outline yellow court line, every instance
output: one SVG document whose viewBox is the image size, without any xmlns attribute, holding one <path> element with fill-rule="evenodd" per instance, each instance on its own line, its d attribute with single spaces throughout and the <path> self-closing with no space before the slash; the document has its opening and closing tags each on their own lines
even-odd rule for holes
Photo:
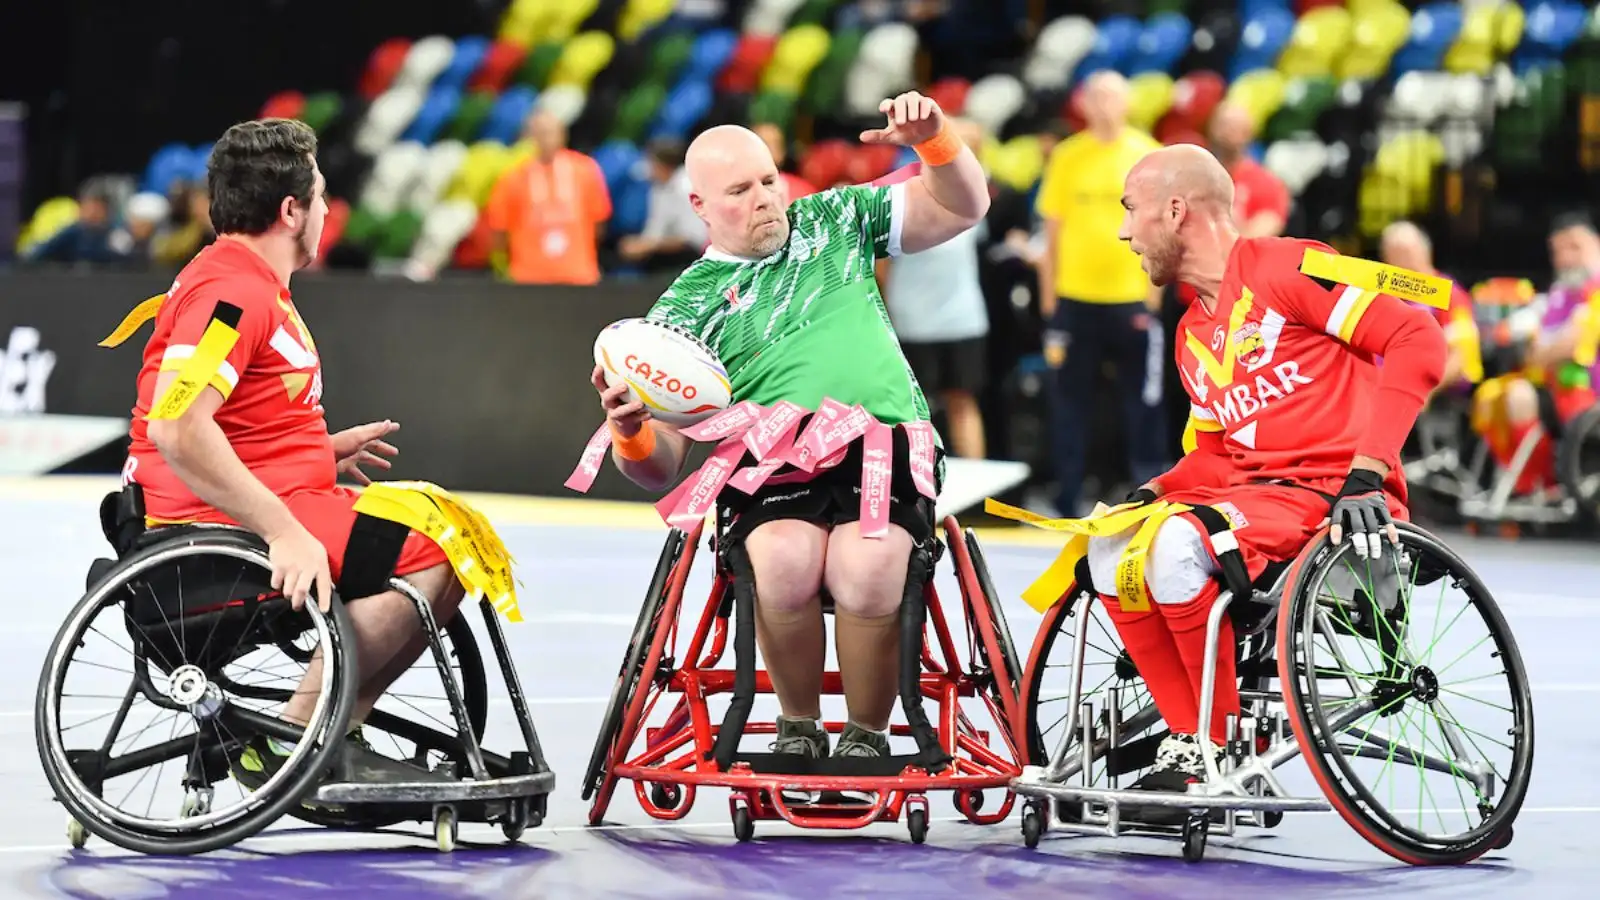
<svg viewBox="0 0 1600 900">
<path fill-rule="evenodd" d="M 559 525 L 653 531 L 665 534 L 667 527 L 652 504 L 583 498 L 539 497 L 493 493 L 459 492 L 459 496 L 477 508 L 495 525 Z M 35 478 L 0 477 L 0 504 L 7 500 L 94 502 L 118 486 L 118 479 L 113 476 L 48 476 Z M 1059 548 L 1063 542 L 1060 536 L 1032 528 L 1003 526 L 974 528 L 980 540 L 987 545 Z"/>
</svg>

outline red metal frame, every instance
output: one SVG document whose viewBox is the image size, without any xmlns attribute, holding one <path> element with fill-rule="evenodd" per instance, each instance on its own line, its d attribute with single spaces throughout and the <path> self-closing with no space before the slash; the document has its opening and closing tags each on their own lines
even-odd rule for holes
<svg viewBox="0 0 1600 900">
<path fill-rule="evenodd" d="M 640 807 L 654 819 L 680 820 L 692 808 L 697 787 L 731 788 L 730 807 L 746 806 L 752 821 L 781 818 L 798 827 L 842 830 L 860 828 L 879 821 L 898 821 L 902 812 L 925 807 L 927 791 L 956 791 L 956 807 L 971 823 L 987 825 L 1005 820 L 1015 801 L 1008 784 L 1021 773 L 1021 705 L 1012 684 L 1004 675 L 996 622 L 989 614 L 961 530 L 952 516 L 942 522 L 969 623 L 968 667 L 963 667 L 931 577 L 925 591 L 927 610 L 922 659 L 921 694 L 938 707 L 928 710 L 941 746 L 953 759 L 945 770 L 934 775 L 911 766 L 894 776 L 861 777 L 777 775 L 753 772 L 744 762 L 722 771 L 710 757 L 720 726 L 708 710 L 708 697 L 733 690 L 735 672 L 731 665 L 718 669 L 729 641 L 729 620 L 716 614 L 731 586 L 729 575 L 719 570 L 690 643 L 682 654 L 674 653 L 685 586 L 706 524 L 701 522 L 688 537 L 667 584 L 665 602 L 634 693 L 628 700 L 617 737 L 609 750 L 604 777 L 590 809 L 589 823 L 600 824 L 619 780 L 632 780 Z M 791 806 L 783 801 L 782 789 L 817 792 L 848 791 L 875 794 L 873 804 Z M 976 728 L 961 708 L 961 700 L 978 697 L 998 724 L 1001 746 L 991 747 L 991 732 Z M 973 673 L 981 640 L 986 658 L 999 670 L 992 686 L 980 687 Z M 644 728 L 658 700 L 669 694 L 680 695 L 663 725 Z M 1006 788 L 1005 801 L 996 809 L 980 812 L 973 800 L 982 790 Z M 843 694 L 838 671 L 827 671 L 822 682 L 824 696 Z M 774 734 L 775 722 L 749 722 L 744 734 Z M 756 670 L 757 694 L 773 692 L 767 672 Z M 658 806 L 650 787 L 659 785 L 669 803 Z M 823 722 L 829 733 L 840 733 L 844 722 Z M 908 735 L 910 727 L 895 725 L 891 734 Z M 643 730 L 644 748 L 632 752 Z M 676 658 L 697 662 L 673 667 Z"/>
</svg>

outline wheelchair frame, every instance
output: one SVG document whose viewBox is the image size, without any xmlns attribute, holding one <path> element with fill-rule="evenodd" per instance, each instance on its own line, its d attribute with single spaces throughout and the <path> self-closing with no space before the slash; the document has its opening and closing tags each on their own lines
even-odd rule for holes
<svg viewBox="0 0 1600 900">
<path fill-rule="evenodd" d="M 725 770 L 716 762 L 723 725 L 712 721 L 706 700 L 713 694 L 732 692 L 736 705 L 773 690 L 765 672 L 755 671 L 754 627 L 750 610 L 740 610 L 734 630 L 735 669 L 717 668 L 727 648 L 735 599 L 731 572 L 719 564 L 709 597 L 684 655 L 690 664 L 674 667 L 670 642 L 675 643 L 683 597 L 705 521 L 688 534 L 674 528 L 666 541 L 584 781 L 583 799 L 592 798 L 589 823 L 600 824 L 619 780 L 633 780 L 640 807 L 654 819 L 677 820 L 689 813 L 699 787 L 726 787 L 736 839 L 751 840 L 756 820 L 782 819 L 797 827 L 842 830 L 905 817 L 913 842 L 922 843 L 928 828 L 927 792 L 953 790 L 958 811 L 975 824 L 995 824 L 1009 816 L 1015 800 L 1009 789 L 999 809 L 981 813 L 983 789 L 1004 788 L 1022 769 L 1016 736 L 1018 665 L 974 535 L 947 516 L 942 523 L 953 553 L 969 630 L 969 668 L 962 667 L 934 585 L 937 557 L 917 601 L 903 603 L 901 613 L 901 705 L 911 725 L 893 725 L 892 735 L 918 737 L 920 746 L 950 758 L 942 765 L 921 765 L 919 757 L 890 756 L 874 774 L 789 774 L 758 770 L 746 754 L 733 754 L 734 762 Z M 784 791 L 873 793 L 870 804 L 794 804 L 782 797 Z M 980 697 L 1000 728 L 1001 746 L 991 748 L 991 732 L 976 728 L 959 706 L 962 698 Z M 663 726 L 645 728 L 656 701 L 668 694 L 680 695 Z M 918 736 L 921 699 L 938 700 L 937 726 Z M 775 723 L 743 724 L 739 736 L 776 733 Z M 823 695 L 843 693 L 838 672 L 824 672 Z M 642 731 L 646 744 L 640 753 L 632 750 Z M 836 733 L 843 723 L 827 722 L 823 726 Z M 829 760 L 817 760 L 815 768 L 829 769 Z"/>
<path fill-rule="evenodd" d="M 1330 548 L 1324 530 L 1263 590 L 1259 582 L 1248 601 L 1262 613 L 1256 628 L 1237 636 L 1242 646 L 1259 633 L 1274 636 L 1260 648 L 1261 662 L 1276 664 L 1279 691 L 1240 689 L 1242 716 L 1226 716 L 1226 747 L 1217 747 L 1205 728 L 1197 736 L 1205 771 L 1202 782 L 1191 784 L 1187 793 L 1108 789 L 1068 784 L 1069 779 L 1090 772 L 1093 763 L 1118 747 L 1122 733 L 1135 734 L 1161 719 L 1153 702 L 1123 721 L 1118 687 L 1109 687 L 1105 712 L 1106 734 L 1096 737 L 1094 703 L 1083 700 L 1083 673 L 1089 609 L 1100 599 L 1074 584 L 1057 603 L 1073 603 L 1078 626 L 1074 632 L 1067 727 L 1045 766 L 1030 765 L 1010 786 L 1024 800 L 1022 826 L 1025 845 L 1033 849 L 1051 827 L 1074 833 L 1116 837 L 1129 833 L 1181 836 L 1185 861 L 1202 860 L 1209 833 L 1232 836 L 1240 825 L 1274 829 L 1286 812 L 1334 810 L 1375 846 L 1401 861 L 1419 865 L 1446 861 L 1398 851 L 1375 837 L 1342 806 L 1327 799 L 1335 790 L 1315 765 L 1308 764 L 1325 797 L 1292 797 L 1275 776 L 1275 770 L 1317 745 L 1283 693 L 1292 659 L 1285 651 L 1295 638 L 1295 623 L 1283 604 L 1286 585 L 1301 592 L 1303 575 L 1349 547 Z M 1532 708 L 1525 670 L 1508 628 L 1500 636 L 1509 650 L 1505 658 L 1526 719 L 1526 756 L 1505 786 L 1510 805 L 1502 832 L 1447 861 L 1463 863 L 1511 843 L 1511 825 L 1525 797 L 1532 756 Z M 1225 586 L 1208 614 L 1198 722 L 1212 722 L 1221 624 L 1235 600 Z M 1122 806 L 1180 809 L 1189 813 L 1180 829 L 1121 822 Z M 1406 748 L 1424 769 L 1450 773 L 1462 767 L 1418 748 Z M 1352 703 L 1353 708 L 1331 719 L 1326 725 L 1337 732 L 1371 714 L 1374 708 Z M 1079 804 L 1080 822 L 1051 823 L 1051 804 L 1040 800 Z M 1463 774 L 1492 796 L 1492 774 L 1475 762 Z M 1030 655 L 1030 668 L 1043 665 L 1050 620 L 1048 616 Z M 1442 542 L 1410 523 L 1396 523 L 1402 535 L 1443 548 Z M 1464 755 L 1459 737 L 1443 731 L 1450 752 Z M 1362 740 L 1403 746 L 1399 740 L 1361 732 Z M 1268 711 L 1275 701 L 1291 711 Z M 1259 751 L 1257 740 L 1270 739 L 1267 750 Z M 1036 683 L 1030 670 L 1025 685 Z"/>
<path fill-rule="evenodd" d="M 210 779 L 197 795 L 185 777 L 190 796 L 178 823 L 153 823 L 139 834 L 106 825 L 80 794 L 96 795 L 105 771 L 80 772 L 67 749 L 59 729 L 58 692 L 74 647 L 66 645 L 75 622 L 99 612 L 110 595 L 163 564 L 189 557 L 224 556 L 269 572 L 272 566 L 262 539 L 236 526 L 204 524 L 145 529 L 137 485 L 106 497 L 101 519 L 118 558 L 98 561 L 90 568 L 89 588 L 59 630 L 41 674 L 35 712 L 40 758 L 58 799 L 69 809 L 69 840 L 80 848 L 91 832 L 133 851 L 151 853 L 202 853 L 246 839 L 286 813 L 315 823 L 333 817 L 301 806 L 310 800 L 370 811 L 387 821 L 432 821 L 437 845 L 445 853 L 455 848 L 460 821 L 499 823 L 507 839 L 515 842 L 526 828 L 542 825 L 555 779 L 542 751 L 496 610 L 486 596 L 479 604 L 526 748 L 503 757 L 483 749 L 428 598 L 404 579 L 391 576 L 386 585 L 410 600 L 421 622 L 458 731 L 453 737 L 374 708 L 365 724 L 383 731 L 388 720 L 403 724 L 406 737 L 421 746 L 426 733 L 436 749 L 465 758 L 469 772 L 460 774 L 450 759 L 431 771 L 412 764 L 418 777 L 359 782 L 344 741 L 356 688 L 354 647 L 341 635 L 350 623 L 336 590 L 332 614 L 325 615 L 308 603 L 306 610 L 325 648 L 337 648 L 323 668 L 325 681 L 317 704 L 335 703 L 327 718 L 318 717 L 318 763 L 296 777 L 291 796 L 263 798 L 260 805 L 279 808 L 276 814 L 223 841 L 203 830 L 210 807 Z M 209 718 L 230 709 L 252 728 L 285 741 L 305 742 L 306 730 L 272 716 L 232 706 L 209 674 L 192 665 L 188 687 L 221 699 L 221 709 L 206 712 Z M 122 716 L 135 698 L 137 680 L 123 700 Z M 334 777 L 316 787 L 316 775 L 326 772 L 330 762 Z M 281 595 L 256 599 L 259 605 L 286 603 Z M 462 677 L 482 677 L 481 655 L 473 673 L 463 668 Z M 124 512 L 113 521 L 109 509 L 120 504 Z M 330 702 L 330 685 L 339 688 L 340 697 Z M 128 510 L 137 510 L 137 522 L 130 524 Z M 468 638 L 472 631 L 463 620 L 460 628 Z"/>
</svg>

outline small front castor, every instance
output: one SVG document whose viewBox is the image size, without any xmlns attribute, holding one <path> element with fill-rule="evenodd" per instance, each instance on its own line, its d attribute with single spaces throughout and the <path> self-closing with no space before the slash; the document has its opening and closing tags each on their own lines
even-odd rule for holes
<svg viewBox="0 0 1600 900">
<path fill-rule="evenodd" d="M 82 823 L 76 819 L 70 817 L 67 826 L 67 835 L 72 849 L 81 849 L 86 845 L 89 835 L 88 831 Z"/>
<path fill-rule="evenodd" d="M 663 811 L 675 811 L 683 801 L 683 790 L 678 784 L 652 783 L 650 790 L 651 803 Z"/>
<path fill-rule="evenodd" d="M 910 838 L 914 844 L 923 844 L 927 836 L 929 825 L 927 811 L 919 807 L 909 811 L 907 815 L 907 821 Z"/>
<path fill-rule="evenodd" d="M 1284 815 L 1281 810 L 1267 810 L 1262 813 L 1261 819 L 1263 827 L 1269 829 L 1273 829 L 1277 827 L 1281 824 Z"/>
<path fill-rule="evenodd" d="M 1044 831 L 1044 822 L 1038 803 L 1034 801 L 1030 801 L 1025 804 L 1022 817 L 1022 828 L 1025 846 L 1030 849 L 1037 848 Z"/>
<path fill-rule="evenodd" d="M 511 843 L 519 842 L 528 825 L 528 802 L 523 799 L 508 800 L 508 809 L 506 817 L 502 823 L 502 831 L 507 841 Z"/>
<path fill-rule="evenodd" d="M 437 846 L 440 852 L 449 853 L 455 849 L 458 833 L 458 827 L 454 811 L 451 807 L 441 806 L 435 810 L 434 819 L 434 830 Z"/>
<path fill-rule="evenodd" d="M 754 824 L 748 809 L 743 806 L 736 806 L 732 814 L 733 829 L 737 841 L 741 843 L 748 842 L 753 838 Z"/>
<path fill-rule="evenodd" d="M 1201 861 L 1204 855 L 1208 836 L 1209 826 L 1208 816 L 1203 815 L 1190 815 L 1183 824 L 1182 837 L 1183 846 L 1182 853 L 1183 857 L 1187 862 L 1194 863 Z"/>
</svg>

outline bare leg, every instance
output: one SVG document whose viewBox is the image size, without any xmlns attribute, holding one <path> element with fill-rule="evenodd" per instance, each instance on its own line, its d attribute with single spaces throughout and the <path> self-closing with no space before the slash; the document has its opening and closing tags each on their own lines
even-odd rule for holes
<svg viewBox="0 0 1600 900">
<path fill-rule="evenodd" d="M 862 538 L 858 522 L 839 525 L 830 536 L 824 580 L 835 601 L 836 640 L 840 671 L 850 720 L 864 729 L 886 731 L 898 695 L 899 643 L 898 612 L 902 601 L 912 545 L 910 534 L 894 525 L 882 539 Z"/>
<path fill-rule="evenodd" d="M 958 457 L 972 459 L 986 459 L 984 425 L 980 408 L 976 399 L 970 392 L 962 390 L 944 391 L 941 396 L 949 423 L 953 452 Z"/>
<path fill-rule="evenodd" d="M 758 644 L 784 717 L 820 719 L 820 698 L 826 653 L 825 629 L 820 606 L 823 561 L 829 541 L 828 533 L 817 525 L 797 520 L 777 520 L 757 526 L 744 541 L 754 571 L 757 589 L 756 618 Z"/>
</svg>

